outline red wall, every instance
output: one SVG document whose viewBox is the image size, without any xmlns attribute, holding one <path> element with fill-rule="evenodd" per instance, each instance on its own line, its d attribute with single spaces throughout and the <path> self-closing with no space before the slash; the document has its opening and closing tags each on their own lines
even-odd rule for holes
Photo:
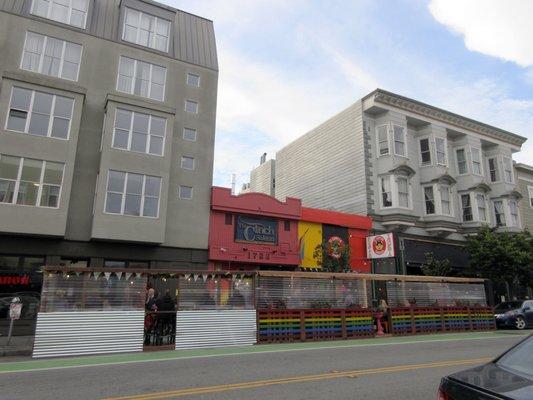
<svg viewBox="0 0 533 400">
<path fill-rule="evenodd" d="M 270 196 L 258 193 L 252 193 L 236 196 L 231 195 L 231 190 L 226 188 L 212 187 L 212 196 L 209 238 L 209 258 L 212 268 L 218 262 L 223 261 L 226 268 L 236 269 L 248 265 L 281 265 L 298 267 L 299 263 L 298 231 L 297 222 L 301 214 L 301 203 L 299 199 L 287 198 L 286 202 L 281 202 Z M 234 242 L 235 218 L 237 214 L 265 217 L 278 220 L 278 241 L 277 245 L 246 243 Z M 233 215 L 232 225 L 225 225 L 225 216 L 228 213 Z M 290 221 L 290 231 L 284 231 L 284 220 Z"/>
</svg>

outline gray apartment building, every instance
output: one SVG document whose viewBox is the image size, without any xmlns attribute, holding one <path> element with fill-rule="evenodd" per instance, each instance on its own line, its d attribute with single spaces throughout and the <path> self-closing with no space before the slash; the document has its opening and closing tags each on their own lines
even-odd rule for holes
<svg viewBox="0 0 533 400">
<path fill-rule="evenodd" d="M 521 163 L 517 163 L 515 166 L 515 172 L 517 179 L 518 186 L 517 190 L 522 196 L 520 211 L 521 220 L 523 228 L 528 230 L 533 233 L 533 166 Z"/>
<path fill-rule="evenodd" d="M 210 192 L 212 180 L 218 69 L 213 24 L 209 20 L 148 0 L 0 0 L 0 274 L 5 277 L 0 293 L 24 290 L 40 291 L 41 280 L 36 270 L 44 264 L 72 266 L 189 269 L 207 269 L 207 254 Z"/>
<path fill-rule="evenodd" d="M 523 225 L 520 211 L 528 206 L 517 188 L 517 178 L 513 167 L 512 154 L 518 152 L 526 139 L 513 133 L 392 93 L 377 89 L 338 114 L 286 146 L 276 153 L 274 170 L 275 196 L 281 200 L 288 196 L 301 198 L 305 206 L 328 209 L 371 216 L 375 233 L 395 232 L 396 257 L 374 260 L 373 270 L 378 273 L 420 273 L 420 266 L 425 260 L 425 253 L 432 251 L 437 258 L 449 258 L 454 268 L 464 268 L 468 261 L 463 247 L 466 236 L 485 224 L 509 231 L 520 230 Z M 262 165 L 251 173 L 250 188 L 258 187 L 256 181 L 258 176 L 266 175 Z"/>
</svg>

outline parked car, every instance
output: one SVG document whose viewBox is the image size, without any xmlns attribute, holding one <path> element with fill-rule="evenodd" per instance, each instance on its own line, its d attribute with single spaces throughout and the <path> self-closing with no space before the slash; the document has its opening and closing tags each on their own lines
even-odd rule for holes
<svg viewBox="0 0 533 400">
<path fill-rule="evenodd" d="M 504 302 L 496 306 L 494 310 L 495 321 L 498 328 L 514 328 L 522 330 L 528 327 L 533 327 L 533 300 L 521 300 L 517 301 L 512 301 Z"/>
<path fill-rule="evenodd" d="M 437 400 L 533 400 L 533 335 L 529 335 L 526 339 L 517 344 L 490 363 L 450 375 L 442 379 L 437 396 Z"/>
</svg>

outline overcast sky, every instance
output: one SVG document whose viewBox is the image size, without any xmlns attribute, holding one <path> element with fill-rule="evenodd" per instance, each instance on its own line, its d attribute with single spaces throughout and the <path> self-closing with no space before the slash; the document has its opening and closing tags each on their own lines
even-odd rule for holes
<svg viewBox="0 0 533 400">
<path fill-rule="evenodd" d="M 277 150 L 378 87 L 505 129 L 529 138 L 520 154 L 513 156 L 517 162 L 533 163 L 533 0 L 396 0 L 344 0 L 159 0 L 172 6 L 214 20 L 220 71 L 219 77 L 214 184 L 229 187 L 232 172 L 237 175 L 237 187 L 249 180 L 249 170 L 258 164 L 260 155 L 265 151 L 272 158 Z"/>
</svg>

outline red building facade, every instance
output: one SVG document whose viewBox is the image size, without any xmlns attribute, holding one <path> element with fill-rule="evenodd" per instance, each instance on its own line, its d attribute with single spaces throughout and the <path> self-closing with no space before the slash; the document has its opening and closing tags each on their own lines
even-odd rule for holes
<svg viewBox="0 0 533 400">
<path fill-rule="evenodd" d="M 209 239 L 209 269 L 252 270 L 261 269 L 296 270 L 301 267 L 308 268 L 308 264 L 303 266 L 305 242 L 318 235 L 302 230 L 307 226 L 313 226 L 314 231 L 320 229 L 321 234 L 327 241 L 328 234 L 335 234 L 350 244 L 352 270 L 360 272 L 370 272 L 370 263 L 366 258 L 365 239 L 371 227 L 371 221 L 368 217 L 302 207 L 300 199 L 288 198 L 283 202 L 263 193 L 250 193 L 232 196 L 230 188 L 212 187 Z"/>
</svg>

